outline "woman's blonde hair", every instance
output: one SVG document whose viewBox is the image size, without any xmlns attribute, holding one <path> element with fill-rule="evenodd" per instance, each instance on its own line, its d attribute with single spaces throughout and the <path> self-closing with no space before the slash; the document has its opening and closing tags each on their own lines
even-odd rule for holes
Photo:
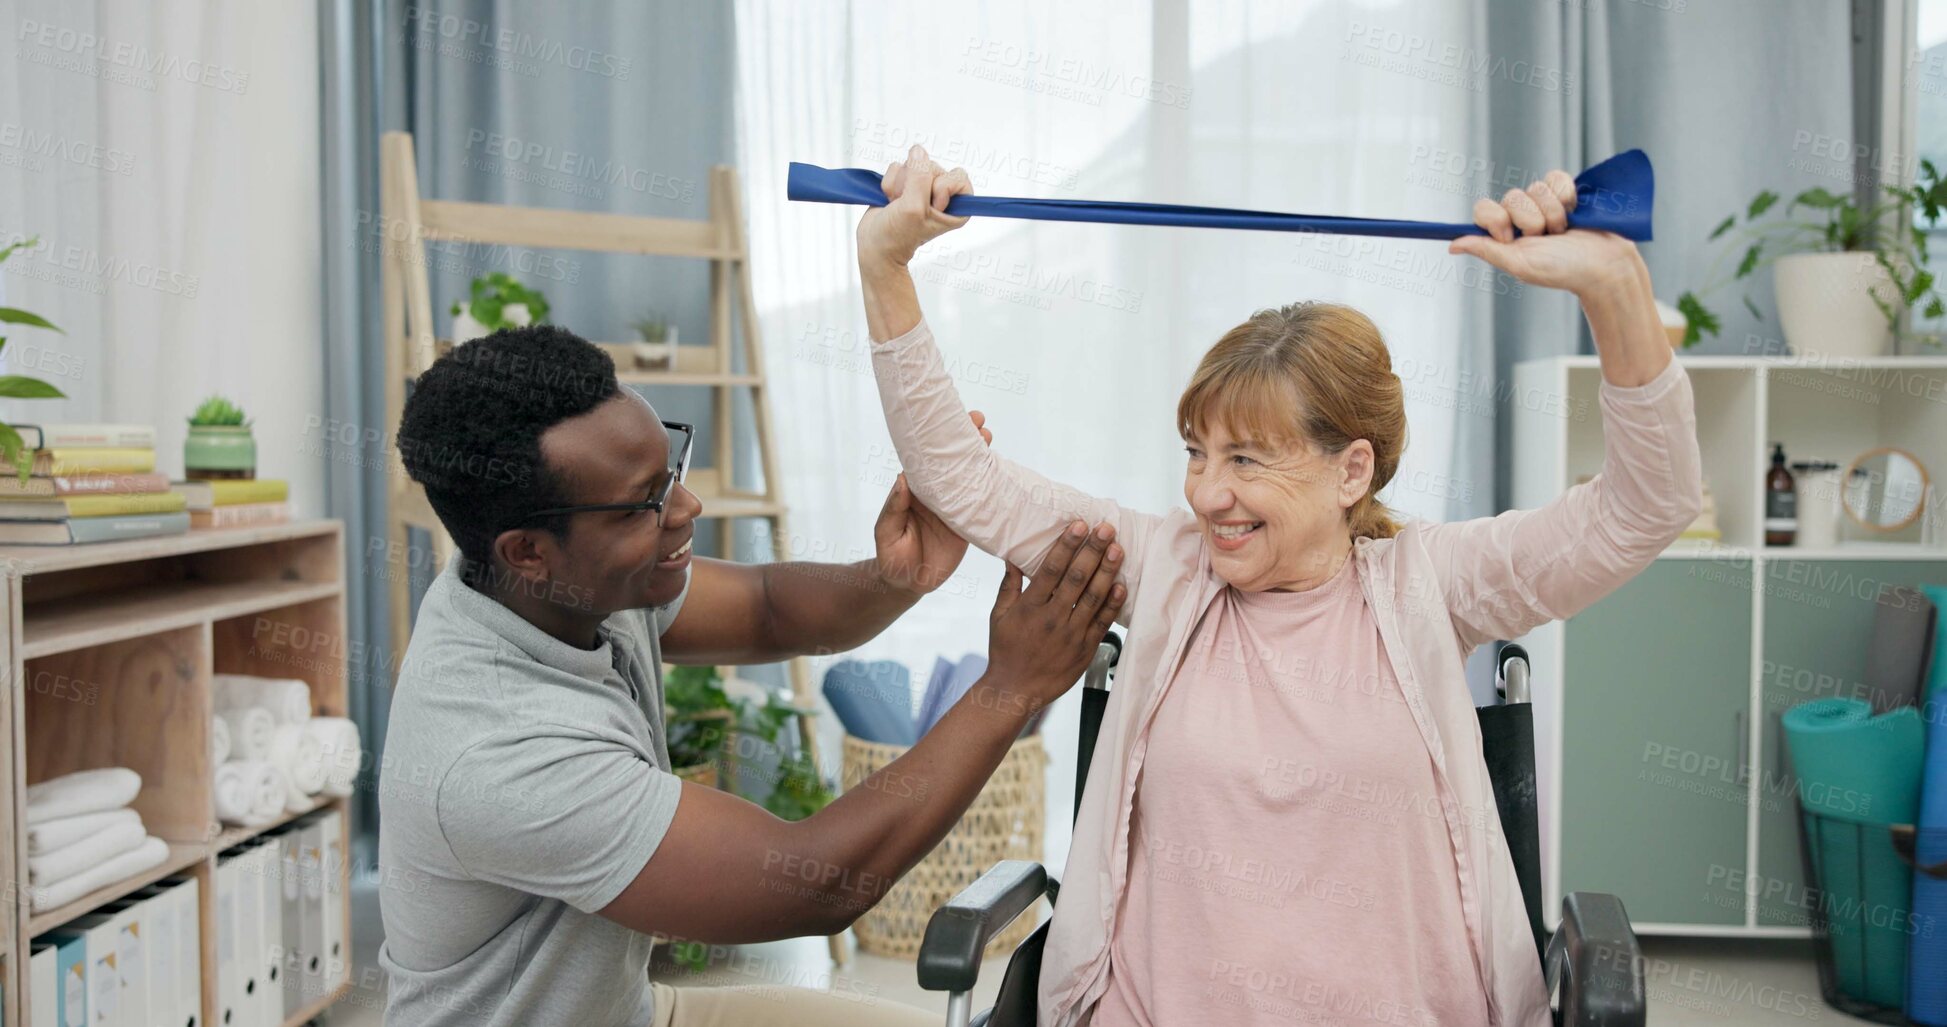
<svg viewBox="0 0 1947 1027">
<path fill-rule="evenodd" d="M 1392 369 L 1389 352 L 1376 326 L 1364 314 L 1343 305 L 1306 302 L 1260 311 L 1225 334 L 1203 357 L 1178 404 L 1179 429 L 1185 438 L 1201 437 L 1214 419 L 1234 434 L 1267 442 L 1315 444 L 1334 456 L 1356 439 L 1367 439 L 1374 450 L 1374 472 L 1369 491 L 1346 513 L 1351 537 L 1391 538 L 1399 528 L 1376 495 L 1395 475 L 1407 435 L 1401 382 Z"/>
</svg>

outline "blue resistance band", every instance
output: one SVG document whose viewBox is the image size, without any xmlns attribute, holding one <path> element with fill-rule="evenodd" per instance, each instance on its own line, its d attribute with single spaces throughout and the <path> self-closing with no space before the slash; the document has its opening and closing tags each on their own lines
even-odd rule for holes
<svg viewBox="0 0 1947 1027">
<path fill-rule="evenodd" d="M 1447 241 L 1459 236 L 1487 234 L 1475 224 L 1270 213 L 1220 208 L 1132 202 L 1040 199 L 960 195 L 951 198 L 944 212 L 957 216 L 985 216 L 1038 220 L 1322 233 Z M 1640 149 L 1631 149 L 1590 167 L 1575 178 L 1579 204 L 1566 218 L 1571 227 L 1609 231 L 1638 242 L 1650 241 L 1654 178 L 1651 162 Z M 787 193 L 789 200 L 875 206 L 886 205 L 881 174 L 860 168 L 830 169 L 792 161 L 789 167 Z"/>
</svg>

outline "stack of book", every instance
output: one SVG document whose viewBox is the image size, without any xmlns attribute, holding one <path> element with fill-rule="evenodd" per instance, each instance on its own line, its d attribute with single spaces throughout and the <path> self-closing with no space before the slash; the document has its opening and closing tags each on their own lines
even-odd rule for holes
<svg viewBox="0 0 1947 1027">
<path fill-rule="evenodd" d="M 244 527 L 283 523 L 291 520 L 291 506 L 288 500 L 288 481 L 283 479 L 231 478 L 178 481 L 171 486 L 185 497 L 190 526 L 195 529 Z"/>
<path fill-rule="evenodd" d="M 182 533 L 191 526 L 184 495 L 172 489 L 167 476 L 155 472 L 154 426 L 134 424 L 63 424 L 59 425 L 15 425 L 31 458 L 31 476 L 22 480 L 14 464 L 0 459 L 0 544 L 60 545 Z"/>
</svg>

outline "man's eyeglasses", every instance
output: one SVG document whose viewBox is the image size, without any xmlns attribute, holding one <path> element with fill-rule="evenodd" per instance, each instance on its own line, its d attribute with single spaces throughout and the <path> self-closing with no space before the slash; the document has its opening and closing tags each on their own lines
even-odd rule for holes
<svg viewBox="0 0 1947 1027">
<path fill-rule="evenodd" d="M 544 509 L 532 512 L 522 519 L 522 524 L 546 516 L 562 515 L 581 512 L 608 512 L 631 511 L 654 512 L 661 527 L 663 511 L 675 485 L 683 479 L 690 460 L 695 434 L 694 426 L 679 422 L 661 421 L 671 436 L 671 450 L 676 456 L 660 486 L 653 486 L 654 496 L 643 501 L 634 503 L 589 504 Z M 681 439 L 679 444 L 675 434 L 680 432 Z"/>
</svg>

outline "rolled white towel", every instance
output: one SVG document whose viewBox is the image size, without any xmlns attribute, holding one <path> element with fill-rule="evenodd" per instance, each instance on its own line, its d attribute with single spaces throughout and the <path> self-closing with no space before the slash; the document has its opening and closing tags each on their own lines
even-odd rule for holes
<svg viewBox="0 0 1947 1027">
<path fill-rule="evenodd" d="M 216 818 L 227 824 L 247 824 L 251 815 L 251 807 L 257 798 L 257 779 L 250 768 L 266 764 L 246 764 L 240 760 L 231 760 L 216 767 L 216 783 L 213 796 L 216 801 Z"/>
<path fill-rule="evenodd" d="M 264 707 L 278 724 L 300 724 L 310 718 L 312 712 L 310 688 L 306 681 L 295 679 L 276 679 L 247 675 L 217 674 L 212 677 L 217 708 L 234 708 L 256 706 Z"/>
<path fill-rule="evenodd" d="M 352 794 L 362 758 L 360 738 L 356 724 L 347 718 L 335 717 L 315 717 L 305 724 L 305 730 L 318 738 L 325 771 L 324 793 L 333 797 L 346 797 Z"/>
<path fill-rule="evenodd" d="M 229 759 L 232 751 L 228 722 L 220 716 L 213 716 L 211 722 L 211 753 L 213 766 L 220 766 Z"/>
<path fill-rule="evenodd" d="M 255 826 L 271 822 L 281 816 L 285 808 L 288 785 L 286 776 L 275 763 L 268 761 L 247 761 L 246 766 L 253 768 L 246 771 L 251 777 L 251 800 L 249 824 Z"/>
<path fill-rule="evenodd" d="M 29 883 L 37 887 L 51 885 L 75 876 L 137 847 L 148 836 L 138 819 L 134 822 L 120 821 L 65 847 L 28 858 Z"/>
<path fill-rule="evenodd" d="M 277 723 L 268 711 L 258 707 L 243 707 L 220 710 L 217 716 L 226 722 L 233 760 L 261 761 L 268 755 Z"/>
<path fill-rule="evenodd" d="M 162 864 L 169 856 L 169 845 L 160 838 L 149 836 L 133 849 L 74 876 L 47 887 L 30 887 L 30 900 L 32 912 L 44 912 L 72 902 L 93 891 L 144 872 Z"/>
<path fill-rule="evenodd" d="M 111 810 L 126 806 L 135 799 L 141 788 L 141 776 L 129 768 L 111 767 L 80 771 L 28 786 L 26 790 L 27 804 L 24 822 L 30 826 L 54 819 Z"/>
<path fill-rule="evenodd" d="M 139 813 L 132 809 L 121 809 L 104 811 L 54 819 L 26 828 L 27 850 L 30 856 L 51 852 L 73 844 L 118 823 L 127 822 L 140 827 L 142 822 Z"/>
<path fill-rule="evenodd" d="M 320 736 L 298 725 L 279 725 L 274 736 L 270 758 L 290 777 L 293 792 L 306 797 L 314 795 L 323 789 L 327 774 Z"/>
</svg>

